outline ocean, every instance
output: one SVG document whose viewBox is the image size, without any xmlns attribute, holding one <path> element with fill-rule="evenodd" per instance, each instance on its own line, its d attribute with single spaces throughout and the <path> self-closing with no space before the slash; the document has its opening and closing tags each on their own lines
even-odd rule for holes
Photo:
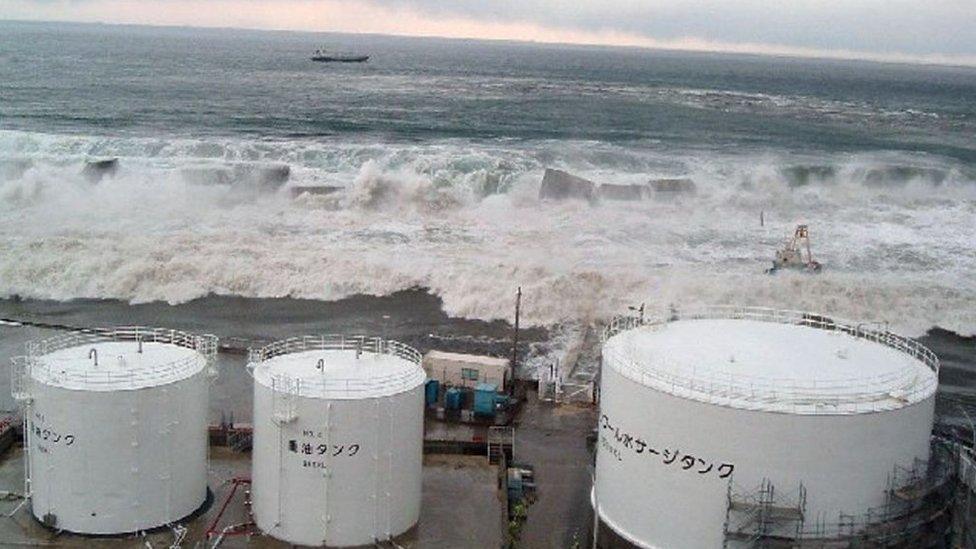
<svg viewBox="0 0 976 549">
<path fill-rule="evenodd" d="M 212 296 L 333 300 L 422 288 L 437 297 L 450 317 L 481 320 L 511 319 L 514 291 L 523 287 L 522 323 L 533 327 L 595 322 L 643 301 L 650 310 L 705 304 L 741 304 L 808 310 L 852 319 L 887 321 L 893 329 L 916 337 L 937 326 L 964 337 L 976 332 L 976 69 L 596 47 L 358 35 L 72 24 L 0 22 L 0 297 L 27 300 L 103 299 L 178 304 Z M 537 194 L 545 168 L 558 168 L 600 183 L 641 184 L 653 178 L 690 178 L 698 192 L 676 201 L 542 201 Z M 809 223 L 814 257 L 825 266 L 821 275 L 763 273 L 797 223 Z M 371 55 L 368 64 L 317 64 L 308 58 L 322 45 Z M 118 171 L 96 182 L 82 173 L 86 160 L 119 158 Z M 288 180 L 281 189 L 269 188 L 255 173 L 287 165 Z M 335 194 L 293 196 L 290 187 L 340 186 Z"/>
</svg>

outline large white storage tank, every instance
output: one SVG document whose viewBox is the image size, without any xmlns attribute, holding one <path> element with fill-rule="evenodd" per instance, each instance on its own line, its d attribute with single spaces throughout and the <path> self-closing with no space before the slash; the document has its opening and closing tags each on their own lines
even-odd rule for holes
<svg viewBox="0 0 976 549">
<path fill-rule="evenodd" d="M 209 390 L 217 344 L 215 336 L 195 335 L 173 330 L 135 327 L 83 331 L 27 344 L 27 355 L 14 360 L 12 392 L 24 405 L 28 474 L 27 486 L 34 516 L 48 527 L 76 533 L 106 535 L 136 532 L 177 522 L 200 508 L 207 499 L 207 426 Z"/>
<path fill-rule="evenodd" d="M 601 386 L 601 411 L 593 503 L 604 526 L 613 533 L 611 539 L 644 548 L 691 548 L 743 547 L 760 540 L 841 538 L 846 532 L 868 531 L 884 509 L 895 510 L 894 493 L 909 497 L 911 491 L 895 491 L 897 482 L 911 483 L 926 475 L 938 374 L 938 359 L 920 344 L 868 325 L 844 323 L 816 315 L 766 309 L 714 308 L 670 314 L 660 319 L 619 318 L 605 332 Z"/>
<path fill-rule="evenodd" d="M 254 378 L 254 432 L 252 461 L 252 506 L 257 527 L 271 536 L 293 544 L 336 547 L 366 545 L 392 539 L 413 527 L 419 518 L 421 499 L 423 435 L 423 388 L 426 378 L 418 351 L 397 342 L 375 338 L 332 336 L 309 336 L 276 342 L 251 353 L 250 364 Z"/>
</svg>

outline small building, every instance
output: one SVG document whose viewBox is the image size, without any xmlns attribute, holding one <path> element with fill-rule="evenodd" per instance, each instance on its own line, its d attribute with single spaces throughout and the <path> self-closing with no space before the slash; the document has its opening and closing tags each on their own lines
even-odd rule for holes
<svg viewBox="0 0 976 549">
<path fill-rule="evenodd" d="M 482 383 L 494 384 L 502 392 L 506 390 L 511 379 L 509 360 L 501 358 L 439 351 L 431 350 L 423 357 L 423 367 L 429 379 L 436 379 L 443 385 L 473 388 Z"/>
</svg>

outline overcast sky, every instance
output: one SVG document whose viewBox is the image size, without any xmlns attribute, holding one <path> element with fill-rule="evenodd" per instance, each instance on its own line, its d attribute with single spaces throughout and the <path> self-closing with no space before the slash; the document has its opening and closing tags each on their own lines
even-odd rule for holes
<svg viewBox="0 0 976 549">
<path fill-rule="evenodd" d="M 378 33 L 646 46 L 686 49 L 867 58 L 885 60 L 961 63 L 976 65 L 976 0 L 488 0 L 0 0 L 0 18 L 18 19 L 213 26 Z"/>
</svg>

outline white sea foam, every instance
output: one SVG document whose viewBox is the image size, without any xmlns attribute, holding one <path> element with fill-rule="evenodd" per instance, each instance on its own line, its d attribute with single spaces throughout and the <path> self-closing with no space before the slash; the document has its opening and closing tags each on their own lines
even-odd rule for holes
<svg viewBox="0 0 976 549">
<path fill-rule="evenodd" d="M 447 313 L 474 318 L 509 318 L 515 286 L 523 286 L 525 322 L 542 324 L 603 318 L 643 300 L 652 308 L 708 303 L 764 305 L 812 310 L 858 319 L 884 319 L 911 335 L 937 325 L 966 334 L 976 333 L 976 184 L 965 169 L 939 158 L 887 154 L 837 157 L 798 157 L 772 153 L 679 155 L 661 150 L 578 141 L 479 142 L 444 140 L 419 144 L 113 139 L 0 132 L 0 161 L 21 166 L 0 171 L 0 295 L 60 299 L 94 297 L 181 302 L 212 293 L 262 297 L 287 296 L 333 300 L 358 293 L 381 295 L 419 285 L 442 297 Z M 546 166 L 562 168 L 604 183 L 638 183 L 656 176 L 686 175 L 696 180 L 698 195 L 678 202 L 539 202 L 538 183 Z M 347 187 L 336 195 L 291 197 L 286 189 L 272 193 L 187 179 L 185 168 L 219 169 L 242 163 L 287 163 L 293 170 L 289 184 L 332 184 Z M 819 276 L 762 274 L 773 253 L 797 221 L 810 222 L 816 257 L 827 266 Z M 93 185 L 79 174 L 85 157 L 120 157 L 119 173 Z"/>
</svg>

